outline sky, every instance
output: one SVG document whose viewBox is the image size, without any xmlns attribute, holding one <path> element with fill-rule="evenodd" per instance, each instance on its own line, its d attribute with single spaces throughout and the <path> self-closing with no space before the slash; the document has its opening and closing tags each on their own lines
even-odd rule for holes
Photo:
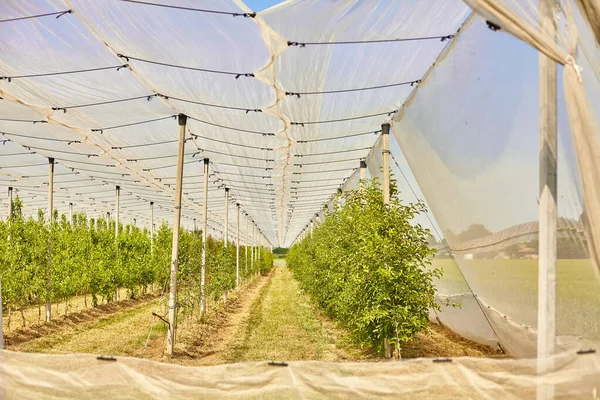
<svg viewBox="0 0 600 400">
<path fill-rule="evenodd" d="M 273 6 L 282 2 L 284 1 L 282 0 L 244 0 L 244 3 L 253 11 L 257 12 L 262 11 Z"/>
</svg>

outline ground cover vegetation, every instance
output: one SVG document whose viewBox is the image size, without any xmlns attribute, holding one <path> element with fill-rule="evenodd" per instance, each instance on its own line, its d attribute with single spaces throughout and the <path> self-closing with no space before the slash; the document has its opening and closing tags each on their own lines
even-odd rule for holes
<svg viewBox="0 0 600 400">
<path fill-rule="evenodd" d="M 149 231 L 133 225 L 121 225 L 116 238 L 114 220 L 88 218 L 84 213 L 73 214 L 72 222 L 55 210 L 51 225 L 41 209 L 36 218 L 22 216 L 22 202 L 18 198 L 13 202 L 12 213 L 7 221 L 0 221 L 0 275 L 2 287 L 2 307 L 9 315 L 16 310 L 21 312 L 23 327 L 26 322 L 23 312 L 26 307 L 39 306 L 39 321 L 43 318 L 42 309 L 48 299 L 54 303 L 61 301 L 68 305 L 68 299 L 73 296 L 82 295 L 89 296 L 90 305 L 96 306 L 103 301 L 114 301 L 119 288 L 126 288 L 127 297 L 133 299 L 150 291 L 157 291 L 166 288 L 170 273 L 172 238 L 172 230 L 165 222 L 159 227 L 152 239 Z M 179 306 L 181 311 L 197 309 L 200 299 L 200 276 L 202 245 L 201 231 L 189 231 L 181 230 L 180 236 L 178 285 L 179 289 Z M 230 242 L 228 247 L 222 242 L 209 237 L 207 241 L 206 299 L 219 299 L 226 291 L 236 288 L 236 246 Z M 256 256 L 254 261 L 250 260 L 251 249 L 240 248 L 240 278 L 244 279 L 268 271 L 272 265 L 272 254 L 264 249 L 260 249 L 260 257 Z M 69 311 L 65 305 L 65 314 Z"/>
<path fill-rule="evenodd" d="M 384 205 L 381 187 L 375 178 L 361 188 L 343 193 L 336 201 L 332 211 L 302 240 L 292 246 L 286 257 L 287 264 L 302 287 L 327 315 L 337 320 L 346 328 L 357 343 L 384 351 L 384 341 L 394 344 L 399 357 L 401 350 L 401 344 L 429 326 L 429 308 L 440 309 L 434 300 L 435 290 L 433 280 L 441 276 L 441 269 L 431 267 L 431 261 L 435 251 L 428 246 L 429 230 L 412 222 L 416 215 L 426 211 L 423 202 L 405 204 L 400 200 L 395 180 L 390 183 L 391 201 Z"/>
</svg>

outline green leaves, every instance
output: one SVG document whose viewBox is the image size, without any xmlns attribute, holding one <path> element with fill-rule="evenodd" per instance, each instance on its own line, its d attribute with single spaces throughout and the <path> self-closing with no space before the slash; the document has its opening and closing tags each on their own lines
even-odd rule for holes
<svg viewBox="0 0 600 400">
<path fill-rule="evenodd" d="M 430 306 L 435 308 L 433 278 L 441 274 L 440 270 L 427 268 L 434 253 L 428 246 L 429 231 L 418 225 L 412 225 L 411 220 L 426 209 L 422 202 L 405 205 L 400 200 L 393 181 L 390 204 L 384 204 L 381 190 L 377 181 L 373 180 L 362 189 L 345 192 L 340 200 L 343 206 L 327 216 L 313 231 L 312 235 L 291 248 L 286 258 L 290 268 L 303 287 L 326 312 L 347 327 L 358 342 L 379 347 L 384 338 L 397 338 L 407 340 L 428 325 Z"/>
<path fill-rule="evenodd" d="M 129 297 L 133 298 L 145 292 L 148 285 L 155 284 L 168 290 L 171 263 L 172 229 L 164 222 L 152 238 L 147 230 L 130 225 L 120 226 L 119 235 L 115 237 L 115 223 L 104 218 L 88 219 L 84 213 L 74 214 L 72 225 L 65 215 L 59 216 L 55 210 L 51 229 L 45 218 L 44 212 L 40 209 L 36 218 L 24 218 L 21 211 L 22 204 L 18 196 L 13 203 L 13 212 L 7 221 L 0 221 L 0 276 L 2 280 L 2 299 L 4 307 L 43 303 L 48 293 L 53 301 L 63 300 L 73 295 L 87 293 L 91 294 L 93 304 L 98 305 L 98 296 L 110 301 L 117 288 L 127 288 Z M 179 306 L 196 308 L 199 300 L 202 236 L 200 231 L 190 232 L 181 230 L 180 235 L 178 284 L 179 290 Z M 223 242 L 208 237 L 207 244 L 206 295 L 215 299 L 227 291 L 235 288 L 236 275 L 235 244 L 231 242 L 226 249 Z M 245 277 L 268 271 L 272 265 L 272 255 L 262 248 L 259 262 L 255 260 L 253 269 L 249 267 L 245 276 L 244 259 L 240 260 L 240 271 Z M 52 275 L 48 276 L 49 247 L 52 243 Z"/>
</svg>

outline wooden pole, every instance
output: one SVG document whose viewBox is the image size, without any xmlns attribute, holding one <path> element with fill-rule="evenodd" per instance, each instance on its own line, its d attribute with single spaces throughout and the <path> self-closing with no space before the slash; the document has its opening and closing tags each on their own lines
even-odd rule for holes
<svg viewBox="0 0 600 400">
<path fill-rule="evenodd" d="M 179 126 L 178 151 L 178 157 L 176 175 L 176 184 L 173 228 L 172 249 L 170 287 L 169 304 L 168 316 L 169 322 L 167 342 L 167 354 L 172 357 L 175 340 L 176 322 L 177 281 L 179 233 L 180 227 L 183 172 L 183 165 L 185 141 L 185 133 L 187 118 L 184 114 L 179 114 L 178 122 Z"/>
<path fill-rule="evenodd" d="M 386 123 L 382 125 L 382 155 L 383 177 L 382 182 L 383 196 L 384 204 L 389 204 L 390 200 L 390 178 L 389 155 L 389 136 L 390 124 Z"/>
<path fill-rule="evenodd" d="M 384 204 L 390 204 L 390 180 L 389 157 L 389 133 L 390 125 L 386 123 L 387 124 L 382 124 L 382 159 L 383 175 L 382 184 L 383 198 Z M 392 348 L 389 342 L 388 338 L 384 338 L 384 346 L 385 354 L 386 358 L 392 358 Z"/>
<path fill-rule="evenodd" d="M 13 212 L 13 187 L 8 187 L 9 206 L 9 210 L 8 219 L 10 222 Z"/>
<path fill-rule="evenodd" d="M 245 244 L 245 275 L 247 278 L 248 268 L 248 256 L 249 236 L 249 217 L 247 213 L 245 213 L 246 219 L 246 225 Z"/>
<path fill-rule="evenodd" d="M 240 276 L 239 277 L 240 251 L 240 207 L 239 203 L 236 203 L 236 207 L 237 211 L 236 216 L 236 289 L 239 290 Z"/>
<path fill-rule="evenodd" d="M 225 206 L 224 235 L 224 245 L 226 249 L 228 245 L 229 223 L 229 188 L 225 188 Z"/>
<path fill-rule="evenodd" d="M 154 203 L 152 200 L 150 203 L 150 230 L 151 238 L 150 236 L 151 242 L 151 254 L 153 254 L 153 250 L 154 232 Z"/>
<path fill-rule="evenodd" d="M 203 210 L 202 233 L 202 246 L 201 269 L 200 306 L 200 312 L 202 316 L 205 312 L 206 303 L 205 298 L 205 281 L 206 273 L 207 239 L 207 212 L 209 171 L 209 159 L 205 157 L 203 161 L 204 167 L 204 186 L 203 190 L 204 194 L 203 199 Z"/>
<path fill-rule="evenodd" d="M 52 259 L 53 255 L 52 246 L 52 237 L 53 215 L 53 189 L 54 167 L 55 165 L 54 158 L 49 158 L 49 173 L 48 196 L 48 219 L 49 225 L 48 248 L 48 262 L 47 277 L 45 318 L 46 322 L 51 322 L 51 302 L 52 280 Z"/>
<path fill-rule="evenodd" d="M 251 271 L 255 272 L 254 271 L 255 251 L 255 225 L 253 220 L 252 222 L 252 237 L 250 238 L 251 246 Z"/>
<path fill-rule="evenodd" d="M 537 367 L 539 375 L 543 375 L 554 370 L 554 359 L 556 340 L 556 273 L 557 251 L 557 70 L 556 63 L 543 54 L 539 52 L 539 86 L 540 118 L 540 157 L 539 237 L 538 282 L 538 318 Z M 554 1 L 548 0 L 540 0 L 539 5 L 540 22 L 543 33 L 552 37 L 556 37 L 556 27 L 554 19 Z M 554 399 L 554 385 L 537 385 L 537 399 Z"/>
<path fill-rule="evenodd" d="M 120 186 L 116 186 L 116 202 L 115 223 L 115 238 L 118 238 L 119 230 L 119 226 L 120 216 L 119 218 L 120 212 Z"/>
<path fill-rule="evenodd" d="M 359 171 L 359 175 L 360 181 L 359 185 L 360 189 L 364 188 L 365 184 L 366 184 L 367 174 L 366 175 L 367 166 L 366 162 L 363 160 L 360 161 Z"/>
<path fill-rule="evenodd" d="M 73 226 L 73 203 L 69 203 L 69 221 L 71 226 Z"/>
<path fill-rule="evenodd" d="M 119 233 L 120 213 L 120 186 L 116 186 L 116 199 L 115 206 L 116 210 L 115 215 L 115 233 L 116 253 L 117 257 L 119 256 L 118 237 Z M 118 301 L 119 290 L 118 285 L 115 289 L 113 297 L 114 301 Z"/>
</svg>

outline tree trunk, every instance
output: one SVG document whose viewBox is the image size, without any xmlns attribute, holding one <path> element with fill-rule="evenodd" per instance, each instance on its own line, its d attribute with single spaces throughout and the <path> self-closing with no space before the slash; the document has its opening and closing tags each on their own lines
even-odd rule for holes
<svg viewBox="0 0 600 400">
<path fill-rule="evenodd" d="M 89 307 L 87 305 L 87 293 L 84 293 L 84 304 L 85 308 Z"/>
<path fill-rule="evenodd" d="M 21 300 L 20 307 L 20 311 L 22 319 L 22 327 L 25 328 L 26 326 L 26 320 L 24 314 L 23 307 L 24 309 L 23 303 Z"/>
<path fill-rule="evenodd" d="M 65 297 L 65 316 L 69 315 L 68 314 L 68 297 Z"/>
<path fill-rule="evenodd" d="M 8 310 L 8 319 L 7 323 L 8 331 L 10 331 L 11 327 L 11 308 L 9 305 Z"/>
</svg>

